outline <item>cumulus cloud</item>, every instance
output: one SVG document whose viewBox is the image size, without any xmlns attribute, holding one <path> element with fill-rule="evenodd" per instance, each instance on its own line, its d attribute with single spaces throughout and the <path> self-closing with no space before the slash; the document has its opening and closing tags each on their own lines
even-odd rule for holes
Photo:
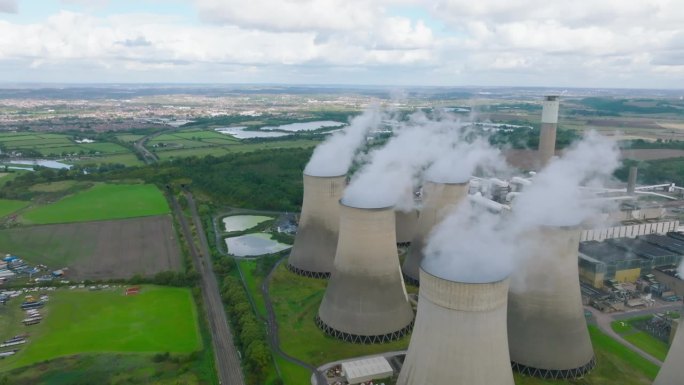
<svg viewBox="0 0 684 385">
<path fill-rule="evenodd" d="M 18 4 L 17 0 L 0 0 L 0 13 L 16 13 L 18 9 Z"/>
<path fill-rule="evenodd" d="M 357 83 L 453 85 L 470 84 L 495 85 L 520 85 L 670 87 L 684 71 L 684 62 L 678 60 L 684 52 L 680 16 L 684 11 L 684 4 L 677 0 L 658 0 L 626 3 L 618 0 L 558 2 L 535 0 L 508 1 L 496 0 L 469 1 L 463 0 L 293 0 L 281 1 L 193 0 L 197 15 L 172 16 L 123 14 L 100 17 L 93 16 L 94 4 L 107 4 L 107 0 L 62 0 L 67 4 L 84 4 L 81 14 L 61 12 L 30 24 L 0 21 L 0 67 L 13 63 L 19 68 L 41 68 L 41 74 L 60 65 L 85 65 L 102 68 L 103 73 L 123 68 L 158 70 L 145 63 L 164 62 L 173 70 L 173 64 L 187 60 L 193 64 L 190 70 L 204 79 L 244 71 L 269 76 L 267 81 Z M 16 12 L 16 1 L 0 0 L 0 12 Z M 186 23 L 191 17 L 197 17 L 206 23 Z"/>
</svg>

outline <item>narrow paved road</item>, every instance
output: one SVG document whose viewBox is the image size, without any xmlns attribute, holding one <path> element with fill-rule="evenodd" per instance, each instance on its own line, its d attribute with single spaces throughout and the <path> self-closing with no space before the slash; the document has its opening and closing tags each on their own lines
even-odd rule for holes
<svg viewBox="0 0 684 385">
<path fill-rule="evenodd" d="M 612 329 L 611 324 L 615 319 L 611 316 L 600 311 L 587 306 L 585 309 L 589 310 L 593 315 L 599 328 L 605 333 L 642 357 L 658 366 L 662 366 L 663 362 L 630 343 Z"/>
<path fill-rule="evenodd" d="M 148 135 L 140 139 L 134 143 L 134 147 L 138 153 L 142 155 L 144 162 L 147 164 L 155 163 L 158 159 L 157 155 L 150 151 L 144 146 L 146 142 L 153 137 L 160 135 L 163 131 L 159 131 L 159 132 Z"/>
<path fill-rule="evenodd" d="M 294 364 L 305 368 L 315 374 L 315 382 L 312 381 L 312 385 L 323 385 L 327 384 L 327 381 L 323 373 L 322 373 L 314 366 L 289 355 L 281 350 L 279 341 L 277 320 L 269 292 L 270 281 L 276 269 L 288 257 L 283 257 L 273 267 L 261 285 L 261 290 L 265 303 L 266 308 L 268 315 L 268 335 L 272 350 L 274 350 L 286 360 Z"/>
<path fill-rule="evenodd" d="M 200 282 L 204 308 L 210 328 L 214 350 L 217 373 L 221 385 L 244 385 L 239 356 L 234 344 L 233 338 L 222 302 L 218 285 L 212 269 L 211 256 L 204 231 L 196 207 L 195 201 L 190 193 L 185 192 L 200 242 L 200 250 L 198 251 L 188 223 L 173 193 L 169 193 L 173 208 L 179 220 L 184 237 L 187 242 L 194 266 L 200 275 Z"/>
</svg>

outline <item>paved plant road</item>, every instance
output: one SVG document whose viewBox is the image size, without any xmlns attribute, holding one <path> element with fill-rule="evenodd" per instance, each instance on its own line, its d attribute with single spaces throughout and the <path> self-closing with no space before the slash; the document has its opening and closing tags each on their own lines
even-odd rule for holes
<svg viewBox="0 0 684 385">
<path fill-rule="evenodd" d="M 185 193 L 199 240 L 199 251 L 195 245 L 189 225 L 175 197 L 171 192 L 169 195 L 173 208 L 179 220 L 184 237 L 187 241 L 191 256 L 196 269 L 200 275 L 200 281 L 205 311 L 210 328 L 214 350 L 217 373 L 221 385 L 244 385 L 240 361 L 220 295 L 219 287 L 212 269 L 211 256 L 206 237 L 192 194 L 186 191 Z"/>
<path fill-rule="evenodd" d="M 596 321 L 598 327 L 605 333 L 642 357 L 647 360 L 660 367 L 664 363 L 656 358 L 630 343 L 612 329 L 611 324 L 615 320 L 612 316 L 590 307 L 584 307 L 592 313 Z M 646 312 L 640 312 L 641 314 L 630 315 L 628 318 L 635 317 L 640 315 L 649 314 Z"/>
</svg>

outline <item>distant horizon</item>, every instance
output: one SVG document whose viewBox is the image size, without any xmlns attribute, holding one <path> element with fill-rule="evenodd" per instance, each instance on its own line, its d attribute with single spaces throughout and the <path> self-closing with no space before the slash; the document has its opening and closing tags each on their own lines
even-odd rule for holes
<svg viewBox="0 0 684 385">
<path fill-rule="evenodd" d="M 502 2 L 498 0 L 326 0 L 296 1 L 270 0 L 55 0 L 0 0 L 0 81 L 6 83 L 77 84 L 246 84 L 371 85 L 375 87 L 525 87 L 671 90 L 684 83 L 684 30 L 680 15 L 684 14 L 684 3 L 673 0 L 650 2 L 625 2 L 582 0 L 559 2 L 540 0 Z"/>
<path fill-rule="evenodd" d="M 334 88 L 357 88 L 380 89 L 393 89 L 397 88 L 418 89 L 422 88 L 433 89 L 545 89 L 568 90 L 623 90 L 646 91 L 684 91 L 684 87 L 662 88 L 628 87 L 594 87 L 572 86 L 556 86 L 552 85 L 546 86 L 504 85 L 479 85 L 475 84 L 465 85 L 435 85 L 403 84 L 362 84 L 350 83 L 346 84 L 326 83 L 281 83 L 277 82 L 247 83 L 227 82 L 223 83 L 203 82 L 78 82 L 16 82 L 0 81 L 0 89 L 13 89 L 12 86 L 21 86 L 25 88 L 61 88 L 96 87 L 100 86 L 113 88 L 118 87 L 159 87 L 163 86 L 184 87 L 273 87 L 311 87 Z"/>
</svg>

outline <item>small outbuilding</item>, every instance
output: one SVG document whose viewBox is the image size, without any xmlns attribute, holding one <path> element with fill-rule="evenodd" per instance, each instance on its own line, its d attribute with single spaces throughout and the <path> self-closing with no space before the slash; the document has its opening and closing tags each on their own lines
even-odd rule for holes
<svg viewBox="0 0 684 385">
<path fill-rule="evenodd" d="M 391 366 L 385 357 L 376 357 L 344 362 L 341 365 L 342 371 L 349 384 L 352 385 L 373 380 L 387 378 L 392 376 L 394 372 Z"/>
</svg>

